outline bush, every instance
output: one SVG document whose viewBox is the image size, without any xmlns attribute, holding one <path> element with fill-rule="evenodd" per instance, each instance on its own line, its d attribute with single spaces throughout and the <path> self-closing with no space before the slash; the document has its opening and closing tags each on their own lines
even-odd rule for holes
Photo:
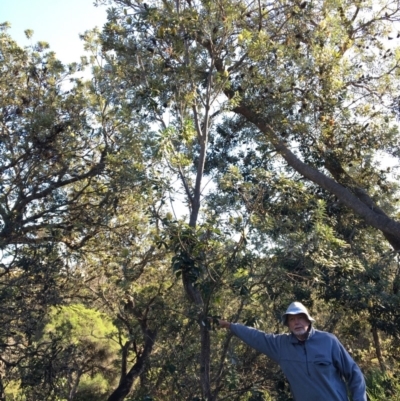
<svg viewBox="0 0 400 401">
<path fill-rule="evenodd" d="M 370 370 L 366 375 L 367 394 L 370 401 L 380 401 L 384 400 L 389 401 L 400 401 L 400 381 L 393 373 L 389 372 L 383 372 L 380 370 Z"/>
</svg>

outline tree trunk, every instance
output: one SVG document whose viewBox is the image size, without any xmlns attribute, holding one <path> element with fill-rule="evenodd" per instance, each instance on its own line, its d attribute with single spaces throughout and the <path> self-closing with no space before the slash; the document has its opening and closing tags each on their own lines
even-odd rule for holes
<svg viewBox="0 0 400 401">
<path fill-rule="evenodd" d="M 78 387 L 82 373 L 80 371 L 76 373 L 76 378 L 72 377 L 75 375 L 72 373 L 69 378 L 69 384 L 70 390 L 68 396 L 68 401 L 73 401 L 75 397 Z"/>
<path fill-rule="evenodd" d="M 206 326 L 200 323 L 201 337 L 201 345 L 200 362 L 201 382 L 203 397 L 206 400 L 211 400 L 210 372 L 210 335 L 209 331 Z"/>
<path fill-rule="evenodd" d="M 129 393 L 135 380 L 140 376 L 140 374 L 144 371 L 145 365 L 152 351 L 154 344 L 156 336 L 156 331 L 153 331 L 146 329 L 144 335 L 145 333 L 145 343 L 143 351 L 137 358 L 136 362 L 125 376 L 121 378 L 120 382 L 118 386 L 114 392 L 110 395 L 107 401 L 123 401 Z"/>
<path fill-rule="evenodd" d="M 3 379 L 2 374 L 0 377 L 0 401 L 6 401 L 6 398 L 4 390 Z"/>
<path fill-rule="evenodd" d="M 182 278 L 185 292 L 191 302 L 195 304 L 201 311 L 198 318 L 198 322 L 200 330 L 200 382 L 203 400 L 211 401 L 212 397 L 210 378 L 210 357 L 211 351 L 210 338 L 210 334 L 207 327 L 204 322 L 207 317 L 207 312 L 204 307 L 204 302 L 201 293 L 193 284 L 189 276 L 188 272 L 183 271 Z M 201 184 L 204 172 L 208 139 L 208 107 L 203 123 L 203 129 L 201 129 L 198 119 L 198 112 L 194 106 L 194 112 L 197 130 L 198 135 L 200 139 L 200 149 L 199 160 L 197 166 L 196 179 L 191 200 L 192 209 L 190 214 L 189 225 L 192 229 L 196 228 L 201 202 Z"/>
<path fill-rule="evenodd" d="M 376 327 L 372 326 L 372 332 L 377 358 L 378 359 L 381 371 L 384 372 L 386 371 L 386 368 L 381 350 L 381 348 L 379 336 L 378 331 Z"/>
</svg>

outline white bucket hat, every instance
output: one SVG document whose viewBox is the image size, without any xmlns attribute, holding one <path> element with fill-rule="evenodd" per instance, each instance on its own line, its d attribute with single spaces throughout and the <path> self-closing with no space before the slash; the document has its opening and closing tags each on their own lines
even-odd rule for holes
<svg viewBox="0 0 400 401">
<path fill-rule="evenodd" d="M 286 311 L 282 316 L 282 324 L 287 326 L 287 315 L 305 314 L 310 322 L 315 322 L 315 321 L 310 315 L 307 309 L 302 303 L 298 302 L 294 302 L 289 305 L 289 306 Z"/>
</svg>

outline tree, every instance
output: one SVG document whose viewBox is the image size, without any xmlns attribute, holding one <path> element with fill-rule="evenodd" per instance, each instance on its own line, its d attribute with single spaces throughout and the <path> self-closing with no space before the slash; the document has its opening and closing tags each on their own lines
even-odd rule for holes
<svg viewBox="0 0 400 401">
<path fill-rule="evenodd" d="M 292 182 L 305 181 L 304 189 L 297 192 L 298 199 L 312 191 L 331 194 L 330 201 L 352 210 L 355 222 L 359 218 L 382 233 L 395 250 L 399 248 L 400 225 L 390 214 L 395 212 L 395 187 L 387 171 L 379 169 L 373 162 L 378 151 L 398 156 L 398 143 L 396 137 L 397 57 L 384 41 L 399 15 L 395 3 L 384 3 L 379 11 L 362 2 L 282 2 L 267 4 L 256 2 L 232 1 L 141 2 L 116 0 L 108 12 L 108 21 L 100 36 L 104 58 L 113 79 L 107 81 L 121 107 L 130 107 L 149 129 L 147 140 L 156 151 L 148 153 L 159 166 L 160 174 L 168 168 L 169 174 L 165 179 L 169 182 L 172 174 L 179 177 L 189 209 L 187 227 L 170 226 L 171 235 L 175 238 L 173 268 L 181 276 L 187 298 L 197 308 L 201 342 L 200 375 L 202 397 L 211 400 L 218 396 L 218 388 L 213 393 L 210 376 L 210 336 L 205 323 L 215 291 L 205 295 L 201 288 L 210 277 L 205 260 L 203 242 L 210 222 L 209 211 L 200 212 L 204 175 L 219 179 L 214 185 L 240 179 L 255 166 L 284 174 L 295 173 Z M 244 206 L 250 205 L 247 190 L 251 176 L 247 175 L 242 186 L 230 187 L 239 193 Z M 321 225 L 314 225 L 317 234 L 333 237 L 334 218 Z M 264 186 L 265 204 L 272 203 L 273 199 L 268 200 L 269 188 Z M 280 167 L 278 155 L 282 156 L 286 164 Z M 286 194 L 289 198 L 294 191 L 287 186 Z M 323 210 L 327 203 L 320 203 L 315 209 Z M 339 238 L 338 247 L 349 238 Z M 236 246 L 244 246 L 243 235 Z M 227 175 L 217 173 L 220 166 Z M 156 126 L 160 136 L 153 135 Z"/>
<path fill-rule="evenodd" d="M 192 93 L 194 103 L 199 104 L 203 94 L 207 98 L 209 90 L 197 93 L 195 89 L 201 84 L 207 85 L 201 73 L 208 72 L 216 97 L 221 89 L 229 99 L 236 99 L 236 106 L 231 106 L 232 111 L 254 124 L 262 133 L 263 141 L 267 140 L 295 171 L 332 193 L 370 224 L 390 235 L 395 235 L 396 221 L 387 221 L 384 212 L 371 211 L 372 197 L 355 190 L 357 179 L 363 187 L 358 171 L 372 153 L 381 150 L 396 155 L 395 128 L 396 75 L 397 62 L 392 49 L 383 52 L 385 45 L 382 41 L 392 28 L 392 22 L 396 20 L 398 11 L 392 3 L 382 6 L 380 13 L 368 11 L 368 7 L 362 3 L 344 3 L 339 6 L 329 2 L 293 4 L 283 2 L 278 5 L 260 7 L 256 4 L 221 2 L 217 4 L 199 3 L 182 4 L 175 9 L 164 5 L 165 10 L 154 5 L 147 8 L 117 0 L 116 4 L 132 9 L 130 15 L 119 14 L 117 9 L 113 9 L 106 30 L 105 48 L 129 31 L 128 27 L 140 19 L 141 31 L 146 42 L 150 71 L 154 71 L 153 78 L 146 83 L 157 88 L 156 92 L 143 94 L 144 98 L 152 98 L 154 107 L 161 109 L 164 99 L 168 105 L 168 79 L 181 72 L 178 67 L 187 65 L 188 93 Z M 355 138 L 366 143 L 357 150 L 345 146 Z M 288 145 L 301 142 L 301 157 L 290 151 Z M 352 163 L 360 167 L 345 171 L 343 166 Z M 376 69 L 375 76 L 363 74 L 367 70 Z M 200 54 L 204 56 L 189 62 L 190 57 Z M 316 171 L 323 166 L 329 174 Z M 135 52 L 133 36 L 129 44 Z M 373 136 L 375 140 L 372 147 L 368 140 Z M 378 172 L 370 166 L 371 172 L 378 177 Z M 374 57 L 373 49 L 377 49 L 378 55 Z M 203 60 L 202 67 L 195 60 Z M 166 81 L 160 86 L 161 76 Z M 123 50 L 121 42 L 118 51 Z M 204 64 L 207 59 L 211 65 Z"/>
<path fill-rule="evenodd" d="M 379 177 L 386 178 L 385 172 L 376 170 L 369 161 L 377 150 L 397 155 L 395 105 L 397 96 L 396 85 L 398 63 L 390 48 L 383 52 L 383 39 L 392 28 L 391 23 L 397 19 L 398 9 L 391 3 L 383 6 L 381 14 L 368 11 L 362 3 L 343 3 L 338 7 L 329 1 L 314 5 L 310 3 L 290 6 L 284 3 L 275 10 L 269 10 L 267 18 L 256 24 L 257 9 L 253 11 L 254 21 L 245 28 L 247 38 L 237 37 L 245 58 L 238 69 L 231 72 L 246 74 L 241 81 L 241 103 L 232 110 L 255 125 L 269 143 L 295 171 L 333 194 L 343 203 L 372 226 L 379 229 L 395 249 L 398 223 L 387 216 L 374 200 L 375 188 L 363 178 L 367 175 L 376 177 L 378 184 L 383 184 Z M 234 87 L 224 91 L 230 99 L 235 95 Z M 290 151 L 289 144 L 300 144 L 296 152 Z M 263 103 L 272 101 L 273 108 L 260 107 Z M 362 145 L 356 149 L 353 142 L 358 137 Z M 245 73 L 247 67 L 255 71 L 252 77 Z M 376 57 L 372 56 L 372 47 L 381 55 Z M 272 55 L 272 60 L 257 55 Z M 363 72 L 372 70 L 377 72 L 373 75 Z M 387 196 L 383 195 L 380 203 L 384 204 Z M 278 28 L 284 23 L 286 29 Z M 221 72 L 224 63 L 221 57 Z M 389 191 L 390 184 L 384 188 Z"/>
<path fill-rule="evenodd" d="M 30 397 L 39 397 L 49 399 L 56 397 L 70 401 L 75 400 L 79 397 L 81 390 L 81 383 L 87 377 L 95 377 L 99 374 L 111 384 L 114 373 L 113 364 L 118 355 L 117 329 L 107 316 L 78 304 L 73 304 L 59 308 L 53 307 L 48 314 L 44 325 L 38 335 L 38 341 L 43 354 L 43 358 L 35 358 L 34 363 L 29 365 L 27 370 L 21 369 L 22 384 L 24 392 Z M 104 396 L 108 389 L 106 388 L 103 394 L 98 394 L 99 397 Z"/>
<path fill-rule="evenodd" d="M 2 25 L 0 35 L 0 137 L 1 183 L 0 206 L 0 245 L 2 256 L 0 268 L 2 305 L 1 310 L 3 323 L 0 335 L 3 349 L 3 380 L 13 380 L 22 361 L 44 356 L 34 340 L 34 335 L 50 307 L 72 298 L 79 290 L 76 279 L 82 275 L 75 266 L 82 255 L 82 247 L 93 237 L 108 230 L 108 223 L 113 215 L 118 193 L 124 185 L 120 171 L 131 171 L 125 160 L 118 160 L 117 127 L 111 119 L 106 103 L 93 89 L 96 83 L 85 83 L 74 75 L 88 63 L 83 59 L 81 64 L 62 65 L 48 49 L 48 44 L 40 42 L 31 48 L 22 49 L 7 35 L 7 25 Z M 136 172 L 141 161 L 136 160 Z M 129 185 L 133 185 L 132 175 Z"/>
</svg>

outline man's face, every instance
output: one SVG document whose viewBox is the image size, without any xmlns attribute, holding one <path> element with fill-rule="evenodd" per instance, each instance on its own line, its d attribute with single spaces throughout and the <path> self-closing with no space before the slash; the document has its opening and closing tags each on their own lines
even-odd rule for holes
<svg viewBox="0 0 400 401">
<path fill-rule="evenodd" d="M 302 336 L 306 334 L 309 328 L 310 324 L 310 322 L 305 314 L 301 313 L 300 314 L 290 315 L 287 316 L 287 320 L 288 326 L 291 332 L 296 336 Z"/>
</svg>

